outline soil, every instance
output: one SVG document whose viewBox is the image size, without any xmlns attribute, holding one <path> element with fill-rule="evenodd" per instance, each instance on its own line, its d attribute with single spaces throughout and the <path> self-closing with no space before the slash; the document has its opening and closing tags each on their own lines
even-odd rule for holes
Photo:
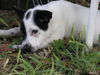
<svg viewBox="0 0 100 75">
<path fill-rule="evenodd" d="M 12 48 L 8 48 L 12 45 L 10 44 L 1 44 L 0 47 L 0 52 L 5 51 L 16 51 Z"/>
</svg>

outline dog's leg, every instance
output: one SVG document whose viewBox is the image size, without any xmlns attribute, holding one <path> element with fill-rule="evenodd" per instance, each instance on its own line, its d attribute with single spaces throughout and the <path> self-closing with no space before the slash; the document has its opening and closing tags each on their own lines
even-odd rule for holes
<svg viewBox="0 0 100 75">
<path fill-rule="evenodd" d="M 12 28 L 7 30 L 0 30 L 0 36 L 13 36 L 18 35 L 22 32 L 20 32 L 20 27 L 14 27 L 16 28 Z"/>
</svg>

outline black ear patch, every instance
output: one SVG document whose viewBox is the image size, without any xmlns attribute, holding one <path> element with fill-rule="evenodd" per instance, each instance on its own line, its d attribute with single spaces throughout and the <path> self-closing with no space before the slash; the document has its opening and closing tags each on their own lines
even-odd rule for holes
<svg viewBox="0 0 100 75">
<path fill-rule="evenodd" d="M 26 35 L 26 29 L 23 21 L 22 20 L 20 27 L 20 31 L 22 32 L 22 37 L 24 41 L 26 38 L 27 33 Z"/>
<path fill-rule="evenodd" d="M 45 10 L 35 10 L 33 13 L 33 20 L 36 25 L 41 29 L 45 31 L 46 30 L 48 29 L 48 24 L 50 20 L 52 17 L 52 12 Z"/>
</svg>

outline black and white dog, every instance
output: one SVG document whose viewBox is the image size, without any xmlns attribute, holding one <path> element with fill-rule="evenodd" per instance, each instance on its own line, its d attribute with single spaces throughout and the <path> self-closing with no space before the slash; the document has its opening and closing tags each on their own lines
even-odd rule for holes
<svg viewBox="0 0 100 75">
<path fill-rule="evenodd" d="M 72 29 L 74 23 L 74 34 L 76 38 L 78 34 L 78 33 L 85 32 L 85 30 L 88 24 L 89 12 L 89 8 L 84 7 L 77 4 L 74 4 L 67 1 L 59 0 L 61 1 L 53 1 L 47 4 L 43 5 L 39 5 L 33 8 L 28 9 L 26 12 L 17 10 L 16 11 L 21 19 L 22 23 L 21 21 L 21 28 L 20 28 L 23 34 L 24 34 L 24 38 L 25 38 L 21 45 L 17 45 L 13 47 L 16 48 L 26 48 L 24 47 L 28 46 L 27 48 L 32 50 L 29 50 L 33 52 L 41 48 L 45 48 L 46 47 L 54 40 L 63 39 L 65 37 L 69 37 L 71 33 L 71 29 Z M 95 33 L 94 43 L 96 43 L 98 38 L 98 36 L 100 33 L 100 12 L 99 10 L 97 16 L 96 20 Z M 6 31 L 9 32 L 9 36 L 10 35 L 12 31 L 13 33 L 16 34 L 18 32 L 20 32 L 19 28 L 16 28 L 14 29 Z M 85 37 L 84 33 L 82 33 L 82 39 L 86 38 Z M 1 32 L 0 34 L 3 34 L 2 29 L 0 32 Z M 16 29 L 18 31 L 13 31 L 14 30 Z"/>
</svg>

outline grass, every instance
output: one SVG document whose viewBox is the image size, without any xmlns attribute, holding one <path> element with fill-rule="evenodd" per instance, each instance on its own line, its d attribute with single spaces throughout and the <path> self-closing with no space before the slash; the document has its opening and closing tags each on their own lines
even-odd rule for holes
<svg viewBox="0 0 100 75">
<path fill-rule="evenodd" d="M 100 51 L 91 50 L 90 52 L 85 52 L 85 48 L 86 46 L 85 44 L 80 42 L 80 41 L 70 39 L 68 40 L 56 40 L 51 44 L 50 49 L 47 49 L 47 51 L 50 50 L 51 52 L 45 57 L 46 53 L 44 56 L 37 54 L 39 53 L 29 54 L 21 54 L 21 50 L 19 50 L 18 54 L 16 56 L 4 55 L 6 57 L 1 57 L 4 58 L 8 58 L 10 60 L 8 64 L 6 65 L 5 69 L 7 66 L 7 65 L 10 66 L 9 70 L 2 72 L 4 71 L 0 71 L 0 74 L 3 75 L 3 74 L 6 75 L 89 75 L 90 72 L 96 73 L 94 74 L 97 75 L 97 71 L 100 71 L 100 66 L 99 68 L 100 64 L 99 65 L 100 61 Z"/>
<path fill-rule="evenodd" d="M 6 23 L 4 19 L 0 18 L 0 22 L 1 22 L 8 28 L 10 28 L 8 24 Z"/>
</svg>

